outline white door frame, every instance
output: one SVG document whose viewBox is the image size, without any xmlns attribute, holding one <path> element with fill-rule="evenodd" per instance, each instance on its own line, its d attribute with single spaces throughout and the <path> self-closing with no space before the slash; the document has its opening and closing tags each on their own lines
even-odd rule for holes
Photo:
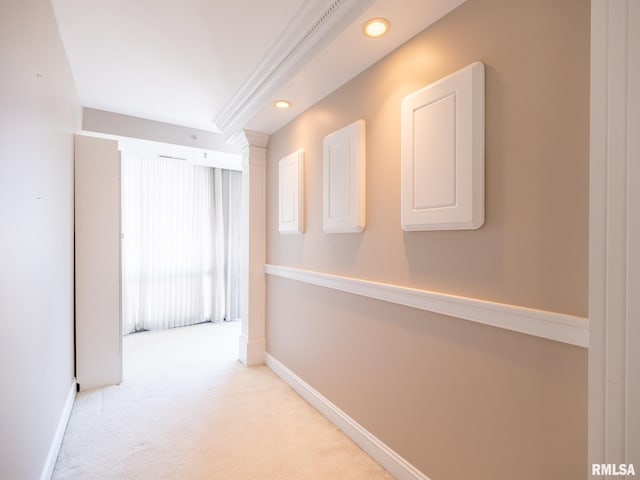
<svg viewBox="0 0 640 480">
<path fill-rule="evenodd" d="M 634 464 L 637 475 L 640 471 L 640 0 L 591 0 L 591 15 L 590 239 L 589 292 L 590 332 L 589 367 L 589 464 Z"/>
<path fill-rule="evenodd" d="M 85 135 L 75 135 L 74 186 L 75 207 L 74 218 L 75 244 L 75 330 L 76 380 L 81 390 L 119 384 L 123 377 L 122 354 L 121 289 L 121 247 L 120 172 L 121 158 L 117 142 Z"/>
</svg>

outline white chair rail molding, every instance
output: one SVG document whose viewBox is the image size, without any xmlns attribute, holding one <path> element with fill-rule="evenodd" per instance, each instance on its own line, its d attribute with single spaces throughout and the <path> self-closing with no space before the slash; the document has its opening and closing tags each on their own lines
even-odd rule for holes
<svg viewBox="0 0 640 480">
<path fill-rule="evenodd" d="M 465 320 L 587 348 L 589 344 L 589 319 L 582 317 L 465 297 L 372 281 L 276 265 L 266 264 L 265 269 L 266 274 L 376 299 L 427 311 L 451 316 Z"/>
</svg>

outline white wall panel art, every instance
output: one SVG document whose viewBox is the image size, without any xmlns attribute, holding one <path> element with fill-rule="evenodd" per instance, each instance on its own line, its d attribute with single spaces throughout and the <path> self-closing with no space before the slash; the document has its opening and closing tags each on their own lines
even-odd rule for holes
<svg viewBox="0 0 640 480">
<path fill-rule="evenodd" d="M 326 136 L 323 143 L 323 227 L 326 233 L 335 233 L 362 232 L 365 227 L 365 163 L 366 152 L 365 141 L 365 120 L 359 120 Z"/>
<path fill-rule="evenodd" d="M 290 234 L 302 234 L 304 231 L 304 172 L 303 168 L 304 160 L 304 150 L 299 150 L 283 158 L 279 162 L 279 232 Z"/>
<path fill-rule="evenodd" d="M 482 63 L 476 62 L 406 97 L 402 104 L 401 157 L 401 214 L 402 228 L 407 231 L 474 229 L 480 228 L 484 222 L 484 67 Z"/>
</svg>

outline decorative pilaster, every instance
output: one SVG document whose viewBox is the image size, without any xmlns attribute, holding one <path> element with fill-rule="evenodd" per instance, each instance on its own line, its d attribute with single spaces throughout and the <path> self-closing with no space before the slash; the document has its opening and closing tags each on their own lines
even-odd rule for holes
<svg viewBox="0 0 640 480">
<path fill-rule="evenodd" d="M 640 473 L 640 174 L 640 63 L 640 3 L 635 0 L 591 0 L 591 126 L 590 171 L 590 279 L 589 301 L 590 321 L 589 376 L 589 461 L 592 465 L 607 464 L 616 466 L 634 464 L 636 474 Z M 591 467 L 590 478 L 605 478 Z"/>
<path fill-rule="evenodd" d="M 266 350 L 265 301 L 265 280 L 264 267 L 266 260 L 266 244 L 265 240 L 266 224 L 266 166 L 268 135 L 248 131 L 244 131 L 242 171 L 242 257 L 242 302 L 241 311 L 242 331 L 239 341 L 240 359 L 244 365 L 250 366 L 263 364 Z"/>
</svg>

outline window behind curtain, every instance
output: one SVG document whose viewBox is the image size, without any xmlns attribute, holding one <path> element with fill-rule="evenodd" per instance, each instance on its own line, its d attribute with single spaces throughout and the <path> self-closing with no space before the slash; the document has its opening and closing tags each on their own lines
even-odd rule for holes
<svg viewBox="0 0 640 480">
<path fill-rule="evenodd" d="M 239 229 L 241 173 L 193 165 L 180 160 L 158 157 L 128 156 L 122 159 L 122 224 L 124 236 L 122 247 L 123 271 L 123 333 L 145 330 L 155 330 L 188 325 L 209 321 L 236 320 L 239 316 Z"/>
</svg>

